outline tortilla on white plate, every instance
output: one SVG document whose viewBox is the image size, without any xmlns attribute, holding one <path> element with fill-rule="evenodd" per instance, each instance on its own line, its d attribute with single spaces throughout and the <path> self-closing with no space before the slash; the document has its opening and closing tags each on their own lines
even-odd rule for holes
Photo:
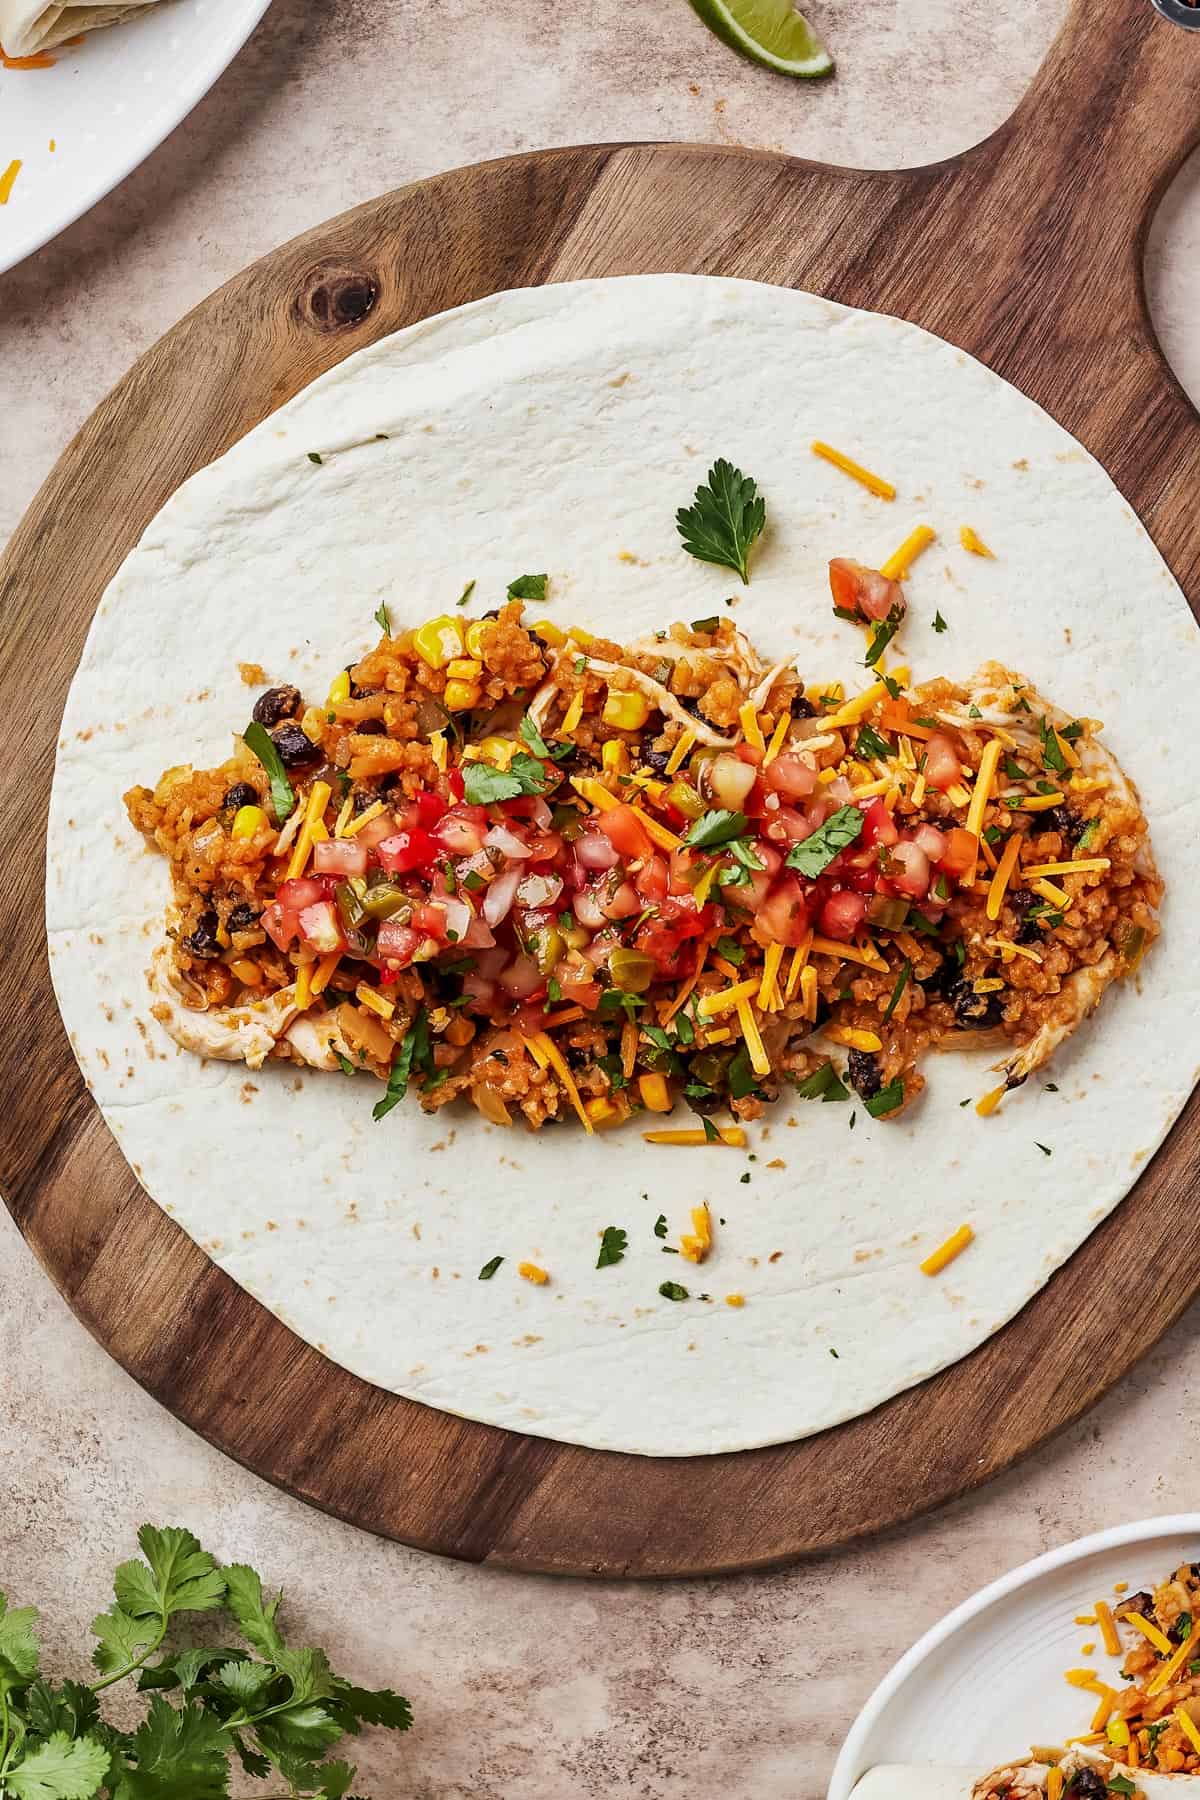
<svg viewBox="0 0 1200 1800">
<path fill-rule="evenodd" d="M 80 35 L 131 19 L 150 10 L 157 0 L 131 0 L 124 4 L 45 4 L 43 0 L 0 0 L 0 45 L 9 56 L 20 57 L 50 49 Z"/>
</svg>

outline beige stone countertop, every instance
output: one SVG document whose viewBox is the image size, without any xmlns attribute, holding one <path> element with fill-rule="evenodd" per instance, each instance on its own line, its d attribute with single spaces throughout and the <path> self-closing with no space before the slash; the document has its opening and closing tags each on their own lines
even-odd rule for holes
<svg viewBox="0 0 1200 1800">
<path fill-rule="evenodd" d="M 0 1586 L 46 1610 L 51 1664 L 78 1675 L 87 1625 L 142 1519 L 187 1523 L 224 1559 L 245 1558 L 287 1586 L 301 1641 L 321 1642 L 359 1680 L 396 1686 L 414 1701 L 418 1729 L 363 1755 L 360 1789 L 418 1800 L 563 1800 L 625 1795 L 645 1800 L 821 1800 L 836 1749 L 857 1710 L 896 1655 L 949 1608 L 1010 1566 L 1067 1538 L 1122 1520 L 1196 1505 L 1194 1440 L 1200 1404 L 1200 1308 L 1084 1422 L 982 1493 L 880 1541 L 773 1576 L 657 1586 L 560 1582 L 487 1573 L 386 1545 L 303 1508 L 219 1456 L 146 1397 L 85 1334 L 0 1213 Z M 841 63 L 834 84 L 793 84 L 738 61 L 676 0 L 278 0 L 246 50 L 192 117 L 110 198 L 0 284 L 0 541 L 10 532 L 58 453 L 111 383 L 184 312 L 241 266 L 302 229 L 380 191 L 460 163 L 567 141 L 645 138 L 734 141 L 837 162 L 892 166 L 951 155 L 995 128 L 1021 95 L 1065 8 L 1056 0 L 812 0 L 811 11 Z M 1170 194 L 1151 238 L 1149 273 L 1154 314 L 1177 373 L 1200 400 L 1200 182 L 1193 167 Z M 7 1046 L 10 1078 L 19 1070 L 19 1046 Z"/>
</svg>

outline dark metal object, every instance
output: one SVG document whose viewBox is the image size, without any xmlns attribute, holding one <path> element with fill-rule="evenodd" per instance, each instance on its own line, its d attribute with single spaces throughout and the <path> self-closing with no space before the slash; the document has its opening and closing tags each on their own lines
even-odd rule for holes
<svg viewBox="0 0 1200 1800">
<path fill-rule="evenodd" d="M 1200 31 L 1200 4 L 1196 4 L 1191 0 L 1152 0 L 1155 9 L 1166 19 L 1186 29 Z"/>
</svg>

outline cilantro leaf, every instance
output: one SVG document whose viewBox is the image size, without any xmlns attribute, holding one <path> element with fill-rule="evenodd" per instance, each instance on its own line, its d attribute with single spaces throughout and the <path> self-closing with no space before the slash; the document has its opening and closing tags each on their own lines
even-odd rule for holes
<svg viewBox="0 0 1200 1800">
<path fill-rule="evenodd" d="M 544 763 L 520 752 L 514 756 L 508 770 L 504 771 L 482 762 L 468 763 L 464 769 L 464 798 L 468 804 L 490 804 L 515 798 L 521 795 L 541 795 L 547 782 L 548 771 Z"/>
<path fill-rule="evenodd" d="M 548 577 L 546 573 L 521 575 L 508 585 L 507 595 L 510 599 L 533 600 L 540 602 L 545 600 L 547 591 Z"/>
<path fill-rule="evenodd" d="M 855 747 L 856 754 L 877 759 L 888 759 L 892 753 L 891 745 L 869 723 L 865 722 L 859 726 Z"/>
<path fill-rule="evenodd" d="M 323 462 L 322 456 L 316 452 L 307 452 L 307 458 L 313 465 L 322 466 Z"/>
<path fill-rule="evenodd" d="M 386 602 L 382 601 L 372 616 L 385 635 L 391 636 L 390 614 Z"/>
<path fill-rule="evenodd" d="M 904 1088 L 902 1079 L 897 1077 L 864 1102 L 865 1108 L 872 1117 L 877 1118 L 885 1117 L 896 1111 L 902 1105 L 904 1098 Z"/>
<path fill-rule="evenodd" d="M 944 632 L 949 628 L 947 622 L 938 610 L 935 614 L 932 624 L 932 627 L 935 633 L 940 634 Z"/>
<path fill-rule="evenodd" d="M 912 973 L 912 966 L 909 960 L 905 958 L 882 1019 L 882 1023 L 887 1023 L 893 1015 L 902 997 Z"/>
<path fill-rule="evenodd" d="M 208 1611 L 220 1606 L 225 1596 L 225 1581 L 211 1555 L 203 1550 L 193 1533 L 176 1527 L 158 1528 L 145 1523 L 138 1532 L 138 1541 L 147 1562 L 131 1561 L 122 1564 L 115 1573 L 114 1586 L 118 1606 L 133 1618 L 156 1617 L 164 1624 L 176 1613 Z"/>
<path fill-rule="evenodd" d="M 110 1751 L 90 1736 L 72 1742 L 66 1731 L 56 1731 L 14 1767 L 10 1767 L 5 1774 L 5 1792 L 20 1800 L 88 1800 L 97 1793 L 109 1769 Z"/>
<path fill-rule="evenodd" d="M 884 651 L 899 629 L 900 619 L 893 619 L 890 615 L 885 619 L 881 620 L 875 626 L 864 662 L 864 667 L 875 667 Z"/>
<path fill-rule="evenodd" d="M 261 1655 L 274 1663 L 285 1650 L 284 1641 L 275 1623 L 281 1597 L 278 1593 L 269 1604 L 264 1599 L 261 1577 L 253 1568 L 242 1564 L 231 1564 L 224 1569 L 226 1584 L 226 1604 L 238 1625 L 242 1635 Z"/>
<path fill-rule="evenodd" d="M 665 1281 L 659 1285 L 658 1292 L 664 1298 L 674 1302 L 686 1301 L 689 1297 L 689 1290 L 680 1284 L 672 1281 Z"/>
<path fill-rule="evenodd" d="M 151 1621 L 133 1619 L 118 1607 L 93 1619 L 91 1630 L 99 1640 L 93 1651 L 92 1662 L 101 1674 L 108 1676 L 137 1663 L 154 1645 L 161 1634 Z"/>
<path fill-rule="evenodd" d="M 357 1072 L 354 1065 L 349 1058 L 340 1052 L 335 1050 L 334 1054 L 339 1065 L 343 1073 L 348 1076 L 353 1076 Z"/>
<path fill-rule="evenodd" d="M 746 831 L 748 820 L 744 814 L 723 809 L 706 811 L 703 816 L 692 824 L 685 838 L 686 845 L 692 848 L 707 849 L 722 846 L 741 836 Z"/>
<path fill-rule="evenodd" d="M 857 806 L 847 804 L 837 809 L 823 825 L 806 839 L 794 845 L 786 859 L 786 865 L 797 870 L 810 879 L 814 879 L 822 873 L 841 851 L 857 840 L 863 830 L 864 816 Z"/>
<path fill-rule="evenodd" d="M 745 959 L 745 949 L 733 938 L 729 936 L 722 936 L 717 939 L 715 947 L 717 954 L 739 968 Z"/>
<path fill-rule="evenodd" d="M 296 796 L 288 778 L 278 749 L 264 726 L 257 721 L 253 721 L 243 734 L 243 741 L 265 770 L 269 778 L 272 809 L 280 825 L 288 818 L 296 805 Z"/>
<path fill-rule="evenodd" d="M 727 1076 L 730 1096 L 734 1099 L 744 1098 L 758 1091 L 757 1079 L 751 1063 L 748 1049 L 743 1043 L 730 1063 Z"/>
<path fill-rule="evenodd" d="M 8 1685 L 22 1685 L 33 1677 L 38 1667 L 39 1649 L 32 1628 L 38 1617 L 37 1609 L 31 1608 L 8 1610 L 6 1596 L 0 1591 L 0 1687 Z"/>
<path fill-rule="evenodd" d="M 477 1279 L 481 1281 L 487 1281 L 491 1280 L 505 1259 L 503 1255 L 495 1255 L 484 1264 L 480 1270 Z"/>
<path fill-rule="evenodd" d="M 1044 717 L 1038 721 L 1042 748 L 1042 759 L 1044 767 L 1060 772 L 1065 772 L 1068 766 L 1052 726 Z"/>
<path fill-rule="evenodd" d="M 476 581 L 474 578 L 466 583 L 463 590 L 455 604 L 457 608 L 465 607 L 469 600 L 476 586 Z"/>
<path fill-rule="evenodd" d="M 709 1117 L 702 1115 L 701 1122 L 706 1143 L 717 1143 L 721 1141 L 720 1135 Z"/>
<path fill-rule="evenodd" d="M 37 1679 L 25 1691 L 24 1702 L 27 1725 L 30 1733 L 42 1738 L 49 1738 L 55 1731 L 64 1731 L 71 1738 L 83 1737 L 100 1720 L 99 1703 L 91 1688 L 70 1680 L 65 1681 L 56 1689 L 45 1679 Z"/>
<path fill-rule="evenodd" d="M 697 488 L 691 508 L 680 508 L 675 519 L 685 550 L 697 559 L 736 571 L 743 582 L 749 584 L 748 553 L 765 528 L 765 501 L 758 495 L 756 483 L 724 459 L 718 459 L 708 473 L 707 484 Z"/>
<path fill-rule="evenodd" d="M 667 1223 L 665 1214 L 660 1213 L 653 1228 L 655 1237 L 663 1240 L 667 1234 Z"/>
<path fill-rule="evenodd" d="M 401 1731 L 408 1730 L 412 1724 L 412 1712 L 408 1700 L 390 1689 L 368 1690 L 334 1678 L 332 1701 L 333 1709 L 349 1730 L 354 1731 L 357 1726 L 364 1723 Z"/>
<path fill-rule="evenodd" d="M 192 1702 L 177 1710 L 158 1694 L 151 1698 L 149 1713 L 134 1735 L 132 1747 L 138 1770 L 137 1784 L 129 1783 L 133 1793 L 168 1794 L 181 1800 L 222 1800 L 228 1792 L 227 1744 L 221 1719 Z M 153 1786 L 144 1779 L 152 1775 L 157 1778 Z"/>
<path fill-rule="evenodd" d="M 375 1104 L 372 1110 L 372 1119 L 378 1123 L 406 1096 L 417 1046 L 417 1021 L 405 1035 L 389 1074 L 385 1097 Z M 418 1014 L 418 1022 L 424 1019 L 423 1007 Z"/>
<path fill-rule="evenodd" d="M 551 748 L 546 743 L 530 715 L 526 714 L 521 720 L 518 728 L 520 736 L 529 747 L 536 757 L 557 761 L 565 760 L 575 753 L 574 743 L 564 743 Z"/>
<path fill-rule="evenodd" d="M 803 1081 L 797 1084 L 795 1089 L 798 1099 L 819 1099 L 823 1102 L 843 1102 L 849 1099 L 849 1090 L 841 1080 L 833 1064 L 827 1062 Z"/>
<path fill-rule="evenodd" d="M 623 1259 L 627 1246 L 627 1232 L 623 1229 L 608 1225 L 603 1231 L 596 1265 L 598 1269 L 618 1263 Z"/>
</svg>

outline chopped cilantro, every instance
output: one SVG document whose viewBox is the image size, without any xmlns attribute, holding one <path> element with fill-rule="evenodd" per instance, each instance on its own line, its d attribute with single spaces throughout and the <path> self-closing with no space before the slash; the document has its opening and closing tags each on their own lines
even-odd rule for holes
<svg viewBox="0 0 1200 1800">
<path fill-rule="evenodd" d="M 565 743 L 552 748 L 547 745 L 532 718 L 527 714 L 521 719 L 518 729 L 521 737 L 536 757 L 549 759 L 555 761 L 563 760 L 574 754 L 576 746 L 572 743 Z"/>
<path fill-rule="evenodd" d="M 1056 1093 L 1059 1091 L 1057 1084 L 1053 1083 L 1044 1084 L 1045 1091 Z"/>
<path fill-rule="evenodd" d="M 707 1143 L 717 1143 L 721 1141 L 720 1135 L 710 1119 L 705 1116 L 701 1120 L 705 1138 Z"/>
<path fill-rule="evenodd" d="M 833 1063 L 826 1063 L 804 1080 L 796 1085 L 796 1096 L 803 1099 L 819 1099 L 823 1102 L 841 1102 L 849 1099 L 849 1091 L 839 1077 Z"/>
<path fill-rule="evenodd" d="M 1020 765 L 1011 755 L 1006 753 L 1003 758 L 1003 767 L 1006 775 L 1015 780 L 1024 780 L 1029 778 L 1029 772 Z"/>
<path fill-rule="evenodd" d="M 620 1056 L 614 1052 L 598 1057 L 598 1065 L 608 1078 L 612 1089 L 616 1091 L 626 1087 L 628 1083 Z"/>
<path fill-rule="evenodd" d="M 940 634 L 944 632 L 948 629 L 947 621 L 944 619 L 939 610 L 935 612 L 935 616 L 932 622 L 932 627 L 935 633 Z"/>
<path fill-rule="evenodd" d="M 340 1067 L 345 1075 L 352 1076 L 356 1073 L 353 1063 L 345 1056 L 340 1052 L 335 1050 L 334 1053 Z"/>
<path fill-rule="evenodd" d="M 1052 1149 L 1049 1147 L 1035 1140 L 1036 1147 L 1046 1156 L 1048 1157 L 1052 1155 Z"/>
<path fill-rule="evenodd" d="M 686 1011 L 681 1011 L 676 1015 L 674 1023 L 676 1042 L 682 1046 L 691 1046 L 695 1040 L 695 1030 L 692 1020 Z"/>
<path fill-rule="evenodd" d="M 757 1092 L 757 1080 L 751 1064 L 748 1048 L 743 1042 L 730 1063 L 728 1070 L 729 1095 L 734 1099 L 741 1099 Z"/>
<path fill-rule="evenodd" d="M 720 620 L 718 615 L 713 615 L 705 618 L 691 621 L 691 629 L 696 632 L 712 634 L 719 629 Z"/>
<path fill-rule="evenodd" d="M 464 798 L 468 804 L 490 804 L 515 798 L 524 794 L 542 794 L 549 773 L 544 764 L 528 756 L 517 754 L 506 772 L 483 762 L 472 762 L 464 768 Z"/>
<path fill-rule="evenodd" d="M 476 586 L 476 581 L 473 577 L 465 586 L 461 594 L 456 602 L 456 607 L 461 608 L 466 606 Z"/>
<path fill-rule="evenodd" d="M 798 870 L 809 879 L 815 879 L 823 872 L 841 851 L 857 840 L 863 830 L 864 814 L 855 806 L 847 804 L 837 809 L 826 822 L 807 838 L 793 846 L 786 859 L 787 866 Z"/>
<path fill-rule="evenodd" d="M 744 834 L 748 821 L 743 813 L 719 809 L 708 811 L 690 827 L 685 840 L 687 846 L 698 849 L 707 849 L 725 845 Z"/>
<path fill-rule="evenodd" d="M 900 620 L 894 619 L 890 616 L 878 622 L 875 627 L 863 665 L 872 669 L 877 663 L 899 628 Z"/>
<path fill-rule="evenodd" d="M 654 1235 L 661 1240 L 667 1236 L 667 1223 L 665 1214 L 660 1213 L 653 1227 Z"/>
<path fill-rule="evenodd" d="M 1108 1792 L 1128 1796 L 1134 1795 L 1136 1791 L 1135 1785 L 1128 1777 L 1119 1776 L 1114 1778 L 1107 1783 Z"/>
<path fill-rule="evenodd" d="M 912 973 L 912 966 L 909 960 L 905 958 L 883 1016 L 882 1022 L 887 1023 L 893 1015 L 902 997 Z"/>
<path fill-rule="evenodd" d="M 310 451 L 307 455 L 309 461 L 315 465 L 321 466 L 323 462 L 322 456 L 318 453 Z"/>
<path fill-rule="evenodd" d="M 505 1259 L 503 1255 L 496 1255 L 483 1265 L 477 1279 L 481 1281 L 488 1281 L 493 1277 Z"/>
<path fill-rule="evenodd" d="M 864 1102 L 865 1108 L 873 1118 L 887 1117 L 902 1105 L 904 1098 L 904 1088 L 902 1079 L 897 1077 Z"/>
<path fill-rule="evenodd" d="M 859 728 L 855 748 L 858 755 L 879 759 L 887 759 L 892 754 L 890 744 L 868 723 L 864 722 Z"/>
<path fill-rule="evenodd" d="M 742 1174 L 739 1178 L 740 1184 L 749 1184 L 751 1179 L 751 1174 L 747 1171 Z"/>
<path fill-rule="evenodd" d="M 968 717 L 978 719 L 982 717 L 982 713 L 978 706 L 972 704 L 968 710 Z"/>
<path fill-rule="evenodd" d="M 829 1354 L 835 1359 L 839 1359 L 839 1353 L 836 1348 L 830 1347 Z"/>
<path fill-rule="evenodd" d="M 668 1300 L 675 1302 L 686 1301 L 689 1297 L 689 1290 L 676 1282 L 665 1281 L 659 1285 L 658 1291 L 661 1296 Z"/>
<path fill-rule="evenodd" d="M 708 473 L 707 484 L 698 486 L 691 506 L 677 511 L 676 522 L 685 550 L 697 559 L 736 571 L 743 583 L 749 583 L 748 556 L 765 525 L 765 501 L 758 495 L 755 481 L 723 459 L 718 459 Z"/>
<path fill-rule="evenodd" d="M 1001 828 L 994 824 L 985 828 L 983 835 L 984 840 L 990 847 L 994 847 L 1003 835 Z"/>
<path fill-rule="evenodd" d="M 717 939 L 715 947 L 717 954 L 739 968 L 745 959 L 745 950 L 736 940 L 731 937 L 723 935 Z"/>
<path fill-rule="evenodd" d="M 901 684 L 893 678 L 881 672 L 880 677 L 890 698 L 895 699 L 899 698 L 901 691 Z"/>
<path fill-rule="evenodd" d="M 431 1059 L 426 1012 L 422 1005 L 412 1026 L 403 1039 L 389 1075 L 385 1097 L 376 1103 L 372 1112 L 373 1119 L 377 1122 L 387 1115 L 406 1095 L 414 1062 L 421 1068 L 423 1060 Z"/>
<path fill-rule="evenodd" d="M 1061 773 L 1065 771 L 1068 766 L 1061 747 L 1058 742 L 1053 727 L 1043 717 L 1039 722 L 1039 731 L 1042 747 L 1042 760 L 1045 767 Z"/>
<path fill-rule="evenodd" d="M 278 748 L 263 725 L 255 720 L 247 728 L 243 735 L 243 741 L 268 774 L 270 786 L 271 804 L 277 820 L 281 824 L 290 816 L 296 804 L 296 796 L 288 778 Z"/>
<path fill-rule="evenodd" d="M 463 878 L 463 886 L 469 891 L 478 893 L 485 885 L 482 876 L 474 870 L 469 870 Z"/>
<path fill-rule="evenodd" d="M 553 1002 L 559 1002 L 563 999 L 561 984 L 555 976 L 551 975 L 548 979 L 547 984 L 547 994 L 549 999 Z"/>
<path fill-rule="evenodd" d="M 598 1269 L 620 1262 L 623 1258 L 627 1247 L 627 1234 L 624 1229 L 609 1225 L 603 1231 L 596 1265 Z"/>
<path fill-rule="evenodd" d="M 386 635 L 391 636 L 390 616 L 386 602 L 381 602 L 372 617 Z"/>
<path fill-rule="evenodd" d="M 915 909 L 910 909 L 907 919 L 907 923 L 926 935 L 936 935 L 938 928 L 927 916 Z"/>
<path fill-rule="evenodd" d="M 508 599 L 534 600 L 540 602 L 545 600 L 547 591 L 548 577 L 546 573 L 521 575 L 508 585 L 507 592 Z"/>
</svg>

